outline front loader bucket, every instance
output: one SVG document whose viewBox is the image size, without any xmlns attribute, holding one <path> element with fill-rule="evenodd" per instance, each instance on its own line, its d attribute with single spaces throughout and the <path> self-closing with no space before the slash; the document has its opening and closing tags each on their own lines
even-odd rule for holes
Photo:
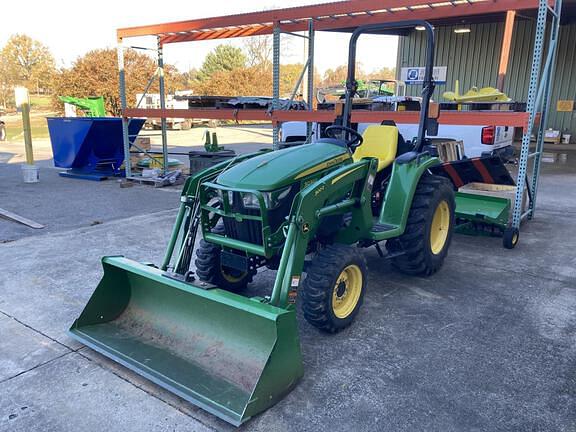
<svg viewBox="0 0 576 432">
<path fill-rule="evenodd" d="M 238 425 L 274 404 L 291 390 L 303 373 L 295 313 L 218 289 L 207 290 L 165 277 L 162 271 L 121 257 L 104 257 L 103 262 L 104 276 L 82 313 L 70 329 L 72 336 L 88 346 L 196 405 L 233 424 Z"/>
</svg>

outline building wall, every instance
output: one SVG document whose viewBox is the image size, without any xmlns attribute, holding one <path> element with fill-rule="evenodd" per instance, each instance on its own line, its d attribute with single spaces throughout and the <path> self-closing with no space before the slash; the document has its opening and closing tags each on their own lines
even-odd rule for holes
<svg viewBox="0 0 576 432">
<path fill-rule="evenodd" d="M 435 65 L 440 66 L 447 66 L 447 84 L 437 86 L 433 100 L 442 101 L 442 92 L 454 89 L 455 80 L 459 80 L 461 94 L 473 86 L 479 87 L 496 86 L 504 22 L 470 25 L 471 33 L 454 34 L 454 26 L 440 27 L 436 29 L 436 54 Z M 569 24 L 561 27 L 559 47 L 557 57 L 556 75 L 553 81 L 553 90 L 550 108 L 549 127 L 561 130 L 568 130 L 576 138 L 576 113 L 560 113 L 556 111 L 556 102 L 560 99 L 576 100 L 576 29 L 576 24 Z M 504 90 L 513 100 L 526 102 L 531 67 L 535 27 L 533 20 L 517 19 L 514 28 L 509 65 Z M 425 61 L 425 32 L 413 31 L 409 37 L 400 38 L 397 65 L 398 75 L 401 67 L 414 66 L 423 66 Z M 422 86 L 408 86 L 407 94 L 418 95 Z"/>
</svg>

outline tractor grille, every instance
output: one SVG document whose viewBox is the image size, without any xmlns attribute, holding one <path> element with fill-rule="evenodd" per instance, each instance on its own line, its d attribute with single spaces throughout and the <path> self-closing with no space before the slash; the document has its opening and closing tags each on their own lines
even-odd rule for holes
<svg viewBox="0 0 576 432">
<path fill-rule="evenodd" d="M 234 239 L 259 245 L 263 245 L 262 228 L 262 222 L 255 220 L 245 220 L 238 222 L 235 218 L 231 217 L 223 216 L 223 219 L 227 237 Z M 268 221 L 272 233 L 276 232 L 289 215 L 292 202 L 299 189 L 300 188 L 294 187 L 292 192 L 283 201 L 279 206 L 273 209 L 267 209 Z M 235 193 L 232 207 L 234 211 L 246 215 L 260 216 L 260 210 L 244 208 L 240 203 L 240 195 Z"/>
<path fill-rule="evenodd" d="M 246 242 L 259 245 L 263 244 L 262 235 L 262 225 L 260 221 L 250 220 L 245 220 L 241 222 L 236 221 L 234 218 L 228 217 L 223 217 L 227 237 Z M 245 209 L 244 213 L 247 213 Z"/>
</svg>

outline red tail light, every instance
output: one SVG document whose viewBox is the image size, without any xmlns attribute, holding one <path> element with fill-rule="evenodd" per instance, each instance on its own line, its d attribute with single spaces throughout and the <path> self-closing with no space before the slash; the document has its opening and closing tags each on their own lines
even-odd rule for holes
<svg viewBox="0 0 576 432">
<path fill-rule="evenodd" d="M 496 129 L 495 126 L 487 126 L 482 128 L 481 135 L 481 143 L 486 145 L 490 145 L 494 144 L 495 138 L 495 133 Z"/>
</svg>

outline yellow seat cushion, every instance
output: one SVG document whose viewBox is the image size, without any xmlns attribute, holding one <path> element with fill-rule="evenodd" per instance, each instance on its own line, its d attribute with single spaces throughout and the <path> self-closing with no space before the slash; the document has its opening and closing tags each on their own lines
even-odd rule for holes
<svg viewBox="0 0 576 432">
<path fill-rule="evenodd" d="M 363 134 L 363 143 L 355 151 L 352 159 L 356 162 L 364 158 L 374 158 L 378 159 L 378 172 L 391 164 L 394 160 L 397 154 L 398 138 L 398 129 L 394 126 L 372 125 L 367 127 Z"/>
</svg>

